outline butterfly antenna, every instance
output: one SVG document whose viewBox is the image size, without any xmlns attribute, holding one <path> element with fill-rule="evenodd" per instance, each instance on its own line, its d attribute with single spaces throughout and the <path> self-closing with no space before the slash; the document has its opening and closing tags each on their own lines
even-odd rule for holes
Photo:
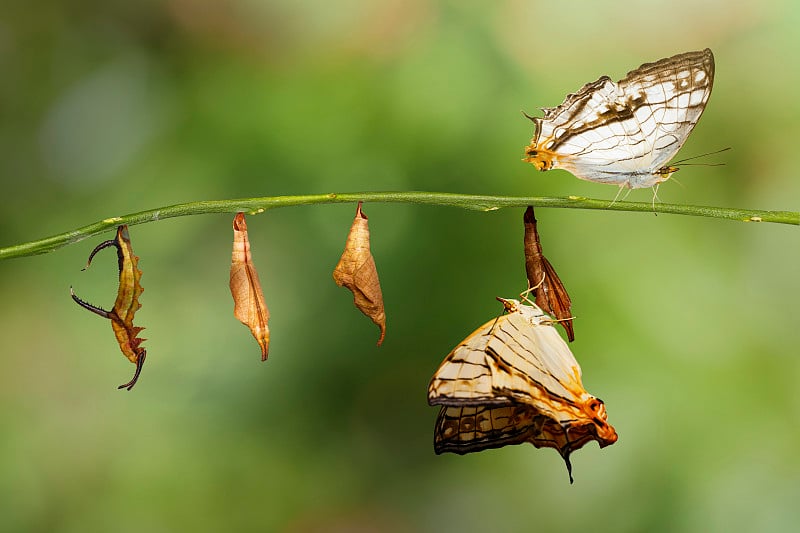
<svg viewBox="0 0 800 533">
<path fill-rule="evenodd" d="M 672 165 L 676 165 L 695 159 L 724 152 L 732 149 L 731 147 L 727 147 L 722 149 L 693 156 L 679 160 L 673 162 Z M 723 163 L 718 163 L 714 164 L 704 164 L 710 166 L 720 166 L 725 164 Z"/>
<path fill-rule="evenodd" d="M 508 312 L 508 308 L 506 306 L 506 302 L 508 301 L 500 297 L 496 297 L 497 300 L 504 304 L 504 309 L 502 313 L 496 317 L 489 331 L 490 335 L 492 333 L 499 320 Z M 488 339 L 487 341 L 487 347 L 488 345 Z"/>
<path fill-rule="evenodd" d="M 723 162 L 719 163 L 684 163 L 680 165 L 684 167 L 687 166 L 707 166 L 709 167 L 724 166 L 727 164 Z"/>
<path fill-rule="evenodd" d="M 489 335 L 491 335 L 495 327 L 500 319 L 505 313 L 505 308 L 502 314 L 497 316 L 489 329 Z M 489 339 L 487 339 L 487 347 L 488 345 Z"/>
</svg>

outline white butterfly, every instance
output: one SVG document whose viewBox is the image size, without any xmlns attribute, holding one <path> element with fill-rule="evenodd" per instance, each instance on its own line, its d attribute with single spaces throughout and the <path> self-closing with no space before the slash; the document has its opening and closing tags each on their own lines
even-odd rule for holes
<svg viewBox="0 0 800 533">
<path fill-rule="evenodd" d="M 529 117 L 535 124 L 536 129 L 531 143 L 526 149 L 526 162 L 530 162 L 540 171 L 563 168 L 583 180 L 612 184 L 632 189 L 652 187 L 667 180 L 679 168 L 665 165 L 680 149 L 703 113 L 712 88 L 714 75 L 714 58 L 710 48 L 702 51 L 688 52 L 641 66 L 616 83 L 606 76 L 585 85 L 576 93 L 568 95 L 562 104 L 554 108 L 543 108 L 544 116 L 540 118 Z"/>
</svg>

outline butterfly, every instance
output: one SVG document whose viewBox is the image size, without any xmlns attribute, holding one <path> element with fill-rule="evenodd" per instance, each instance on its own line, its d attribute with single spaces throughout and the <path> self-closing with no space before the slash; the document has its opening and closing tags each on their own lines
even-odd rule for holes
<svg viewBox="0 0 800 533">
<path fill-rule="evenodd" d="M 553 320 L 534 304 L 525 305 L 516 300 L 497 298 L 503 303 L 507 313 L 481 326 L 450 352 L 433 376 L 428 389 L 429 405 L 442 405 L 436 424 L 433 443 L 436 453 L 451 452 L 462 454 L 527 442 L 537 447 L 553 447 L 562 455 L 572 481 L 570 454 L 595 439 L 602 448 L 617 441 L 616 431 L 608 422 L 604 402 L 586 392 L 581 381 L 581 369 L 565 342 L 552 325 Z"/>
<path fill-rule="evenodd" d="M 568 95 L 562 104 L 554 108 L 543 108 L 544 117 L 527 117 L 535 123 L 535 132 L 530 145 L 525 148 L 525 161 L 531 163 L 540 171 L 561 168 L 583 180 L 612 184 L 631 189 L 653 187 L 667 180 L 678 168 L 667 164 L 683 145 L 704 111 L 712 89 L 714 74 L 714 58 L 710 49 L 681 54 L 642 65 L 615 83 L 607 75 L 585 85 L 576 93 Z"/>
</svg>

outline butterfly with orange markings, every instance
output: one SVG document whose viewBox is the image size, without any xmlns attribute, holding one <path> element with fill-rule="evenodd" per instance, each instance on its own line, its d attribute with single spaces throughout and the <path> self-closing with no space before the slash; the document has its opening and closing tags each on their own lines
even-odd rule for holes
<svg viewBox="0 0 800 533">
<path fill-rule="evenodd" d="M 540 172 L 561 167 L 582 180 L 612 184 L 631 189 L 653 187 L 667 180 L 679 168 L 667 165 L 683 145 L 704 111 L 712 89 L 714 77 L 714 57 L 710 49 L 688 52 L 642 65 L 616 83 L 606 76 L 585 85 L 575 93 L 569 94 L 561 105 L 553 108 L 543 108 L 544 117 L 527 117 L 535 123 L 535 132 L 530 145 L 525 148 L 525 161 L 532 163 Z"/>
<path fill-rule="evenodd" d="M 503 304 L 507 313 L 486 323 L 461 342 L 445 359 L 431 380 L 428 391 L 429 404 L 442 406 L 435 426 L 434 445 L 436 453 L 451 452 L 462 454 L 527 442 L 537 447 L 554 447 L 564 459 L 572 482 L 570 454 L 594 439 L 602 448 L 617 441 L 617 433 L 608 422 L 604 402 L 586 392 L 581 381 L 581 369 L 565 342 L 552 325 L 554 321 L 534 304 L 525 305 L 516 300 L 498 298 Z"/>
</svg>

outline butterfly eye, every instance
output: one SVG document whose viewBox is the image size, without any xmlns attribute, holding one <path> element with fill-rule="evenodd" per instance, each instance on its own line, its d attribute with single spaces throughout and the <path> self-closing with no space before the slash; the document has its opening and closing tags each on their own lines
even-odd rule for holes
<svg viewBox="0 0 800 533">
<path fill-rule="evenodd" d="M 601 410 L 604 406 L 604 402 L 598 398 L 595 398 L 589 405 L 589 409 L 594 412 L 597 412 Z"/>
</svg>

